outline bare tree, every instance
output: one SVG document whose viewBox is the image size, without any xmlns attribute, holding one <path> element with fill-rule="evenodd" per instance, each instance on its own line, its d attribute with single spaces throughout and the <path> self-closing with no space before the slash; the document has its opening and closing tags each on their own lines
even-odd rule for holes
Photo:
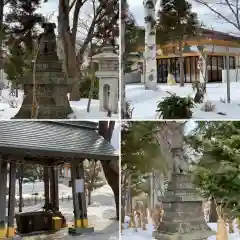
<svg viewBox="0 0 240 240">
<path fill-rule="evenodd" d="M 118 12 L 114 11 L 118 5 L 118 0 L 73 0 L 71 3 L 70 0 L 59 0 L 58 32 L 59 38 L 59 43 L 63 51 L 64 68 L 67 78 L 73 79 L 72 87 L 70 90 L 70 100 L 80 100 L 79 85 L 80 69 L 83 63 L 84 55 L 87 48 L 89 44 L 93 38 L 99 36 L 100 26 L 104 26 L 105 31 L 109 34 L 113 31 L 112 26 L 116 26 Z M 91 3 L 96 6 L 95 10 L 94 15 L 90 24 L 83 43 L 78 51 L 76 51 L 76 41 L 79 23 L 79 16 L 80 12 L 86 5 Z M 70 17 L 73 13 L 73 18 L 72 29 L 70 26 Z"/>
<path fill-rule="evenodd" d="M 231 25 L 239 31 L 240 31 L 240 1 L 238 0 L 193 0 L 197 3 L 200 4 L 205 7 L 213 13 L 214 13 L 217 18 L 224 21 L 229 24 Z"/>
</svg>

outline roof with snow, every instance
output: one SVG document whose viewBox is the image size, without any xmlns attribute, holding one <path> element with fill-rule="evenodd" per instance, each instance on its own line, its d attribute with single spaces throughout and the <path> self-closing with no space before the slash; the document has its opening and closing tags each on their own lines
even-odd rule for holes
<svg viewBox="0 0 240 240">
<path fill-rule="evenodd" d="M 63 122 L 45 121 L 0 121 L 0 153 L 7 155 L 14 158 L 14 155 L 20 158 L 16 160 L 21 160 L 21 157 L 35 159 L 45 159 L 45 163 L 50 159 L 54 161 L 60 160 L 65 162 L 69 162 L 74 159 L 116 160 L 119 158 L 118 153 L 111 144 L 106 141 L 103 137 L 99 135 L 93 125 L 97 126 L 96 123 L 88 122 L 74 122 L 71 124 Z"/>
</svg>

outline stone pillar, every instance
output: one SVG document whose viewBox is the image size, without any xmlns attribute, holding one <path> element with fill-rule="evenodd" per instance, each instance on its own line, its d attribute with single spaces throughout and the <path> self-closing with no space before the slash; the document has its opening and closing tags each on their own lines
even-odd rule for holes
<svg viewBox="0 0 240 240">
<path fill-rule="evenodd" d="M 100 63 L 99 64 L 99 69 L 95 74 L 98 79 L 99 79 L 99 109 L 101 112 L 105 112 L 118 113 L 119 86 L 119 59 L 118 55 L 113 52 L 113 47 L 111 46 L 105 46 L 102 53 L 96 55 L 92 57 L 93 61 Z M 109 89 L 109 94 L 108 91 L 108 87 Z"/>
<path fill-rule="evenodd" d="M 8 208 L 8 220 L 7 237 L 9 237 L 10 238 L 15 236 L 14 219 L 15 215 L 16 197 L 15 199 L 16 185 L 16 171 L 17 165 L 15 161 L 13 160 L 11 160 L 10 164 L 9 183 L 9 189 Z"/>
<path fill-rule="evenodd" d="M 146 77 L 145 88 L 153 90 L 157 90 L 157 72 L 156 51 L 156 31 L 155 27 L 156 23 L 155 14 L 155 10 L 156 0 L 144 0 L 143 2 L 145 13 L 145 51 L 144 55 L 146 63 Z"/>
<path fill-rule="evenodd" d="M 5 226 L 6 222 L 6 206 L 7 180 L 7 163 L 0 155 L 0 239 L 5 238 L 6 232 Z"/>
</svg>

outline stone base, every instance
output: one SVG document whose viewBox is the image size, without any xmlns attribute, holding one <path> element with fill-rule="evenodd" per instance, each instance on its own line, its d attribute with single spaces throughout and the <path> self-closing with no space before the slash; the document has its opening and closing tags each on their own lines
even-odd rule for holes
<svg viewBox="0 0 240 240">
<path fill-rule="evenodd" d="M 73 113 L 70 106 L 65 106 L 57 107 L 53 105 L 49 105 L 51 106 L 40 106 L 38 110 L 37 119 L 67 119 L 69 114 Z M 32 105 L 22 105 L 18 112 L 13 118 L 14 119 L 31 119 L 31 115 Z"/>
<path fill-rule="evenodd" d="M 94 231 L 94 227 L 87 227 L 83 228 L 70 228 L 68 229 L 68 233 L 71 235 L 77 235 L 75 236 L 80 235 L 87 234 L 95 232 Z"/>
<path fill-rule="evenodd" d="M 207 240 L 209 236 L 214 235 L 216 233 L 207 231 L 207 232 L 202 231 L 198 231 L 190 233 L 184 234 L 185 233 L 181 234 L 177 233 L 178 234 L 163 233 L 155 231 L 152 236 L 154 239 L 165 240 Z"/>
<path fill-rule="evenodd" d="M 146 90 L 150 90 L 157 91 L 158 90 L 157 86 L 157 82 L 147 81 L 145 84 L 145 88 Z"/>
<path fill-rule="evenodd" d="M 164 212 L 163 221 L 158 227 L 158 228 L 153 234 L 153 238 L 161 240 L 202 240 L 206 239 L 210 236 L 216 234 L 209 227 L 206 222 L 204 218 L 202 206 L 202 201 L 203 199 L 199 197 L 198 192 L 196 188 L 192 183 L 191 175 L 184 174 L 180 173 L 172 174 L 172 178 L 168 185 L 168 188 L 163 197 L 159 198 L 163 205 Z"/>
</svg>

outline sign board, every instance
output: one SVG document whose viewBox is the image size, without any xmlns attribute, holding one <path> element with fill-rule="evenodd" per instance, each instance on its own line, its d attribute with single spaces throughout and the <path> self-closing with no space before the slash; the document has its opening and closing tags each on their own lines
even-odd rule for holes
<svg viewBox="0 0 240 240">
<path fill-rule="evenodd" d="M 76 193 L 84 193 L 84 179 L 76 179 L 75 182 L 76 189 Z"/>
</svg>

